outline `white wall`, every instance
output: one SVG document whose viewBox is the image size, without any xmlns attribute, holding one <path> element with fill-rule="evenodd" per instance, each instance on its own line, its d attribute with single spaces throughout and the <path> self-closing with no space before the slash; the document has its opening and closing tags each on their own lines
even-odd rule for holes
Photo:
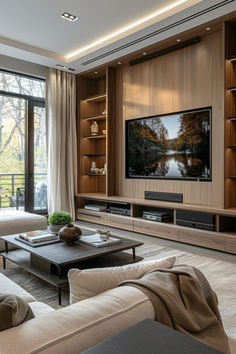
<svg viewBox="0 0 236 354">
<path fill-rule="evenodd" d="M 41 65 L 26 61 L 11 57 L 2 55 L 0 55 L 0 69 L 3 69 L 16 72 L 30 75 L 42 78 L 46 78 L 46 67 Z"/>
</svg>

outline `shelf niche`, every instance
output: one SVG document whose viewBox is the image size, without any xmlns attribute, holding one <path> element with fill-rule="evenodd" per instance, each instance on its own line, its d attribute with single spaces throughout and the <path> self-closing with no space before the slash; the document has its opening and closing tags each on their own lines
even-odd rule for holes
<svg viewBox="0 0 236 354">
<path fill-rule="evenodd" d="M 236 32 L 236 21 L 233 21 L 225 23 L 225 89 L 226 87 L 225 94 L 225 150 L 225 208 L 232 208 L 236 207 L 236 137 L 236 127 L 235 123 L 236 119 L 236 70 L 235 61 L 231 59 L 236 57 L 236 46 L 235 42 Z"/>
<path fill-rule="evenodd" d="M 78 164 L 79 168 L 78 191 L 85 193 L 101 193 L 107 195 L 114 194 L 115 183 L 114 179 L 115 171 L 115 162 L 113 149 L 115 148 L 115 130 L 111 130 L 115 123 L 115 69 L 107 68 L 96 75 L 92 73 L 77 75 L 78 108 L 78 134 L 79 138 L 78 145 Z M 94 160 L 97 168 L 104 168 L 105 163 L 107 167 L 107 171 L 106 175 L 94 174 L 90 172 L 91 165 Z M 91 124 L 96 120 L 99 130 L 97 135 L 91 135 Z M 102 134 L 104 129 L 107 134 Z M 98 177 L 106 177 L 104 178 L 96 178 Z"/>
</svg>

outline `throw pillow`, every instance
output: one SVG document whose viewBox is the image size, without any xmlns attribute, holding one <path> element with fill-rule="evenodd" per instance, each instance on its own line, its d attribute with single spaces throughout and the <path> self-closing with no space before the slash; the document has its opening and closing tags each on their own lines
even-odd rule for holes
<svg viewBox="0 0 236 354">
<path fill-rule="evenodd" d="M 157 268 L 172 268 L 175 262 L 176 257 L 169 257 L 160 259 L 142 262 L 132 264 L 116 267 L 98 268 L 82 270 L 76 269 L 69 269 L 68 276 L 70 288 L 70 302 L 71 304 L 85 299 L 96 295 L 110 289 L 114 288 L 121 282 L 125 280 L 134 279 L 139 279 L 146 273 Z"/>
<path fill-rule="evenodd" d="M 34 316 L 31 309 L 27 303 L 19 297 L 12 294 L 6 294 L 0 293 L 0 331 L 13 327 L 14 327 L 30 319 L 34 318 Z"/>
</svg>

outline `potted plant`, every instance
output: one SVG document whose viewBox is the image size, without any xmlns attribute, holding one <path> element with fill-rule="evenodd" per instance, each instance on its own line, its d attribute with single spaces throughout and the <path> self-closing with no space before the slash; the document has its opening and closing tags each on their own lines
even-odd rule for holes
<svg viewBox="0 0 236 354">
<path fill-rule="evenodd" d="M 49 216 L 48 221 L 50 225 L 50 231 L 54 233 L 58 233 L 60 229 L 66 225 L 66 224 L 70 224 L 72 222 L 72 218 L 71 216 L 68 212 L 62 211 L 58 211 L 56 212 L 55 212 Z"/>
</svg>

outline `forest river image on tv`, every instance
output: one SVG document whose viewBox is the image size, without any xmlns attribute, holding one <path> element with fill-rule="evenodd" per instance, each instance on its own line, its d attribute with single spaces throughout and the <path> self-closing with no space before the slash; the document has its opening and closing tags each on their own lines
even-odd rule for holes
<svg viewBox="0 0 236 354">
<path fill-rule="evenodd" d="M 210 109 L 159 117 L 155 117 L 133 120 L 128 122 L 127 141 L 128 146 L 127 173 L 127 178 L 177 178 L 202 179 L 209 180 L 211 177 L 210 162 Z"/>
</svg>

